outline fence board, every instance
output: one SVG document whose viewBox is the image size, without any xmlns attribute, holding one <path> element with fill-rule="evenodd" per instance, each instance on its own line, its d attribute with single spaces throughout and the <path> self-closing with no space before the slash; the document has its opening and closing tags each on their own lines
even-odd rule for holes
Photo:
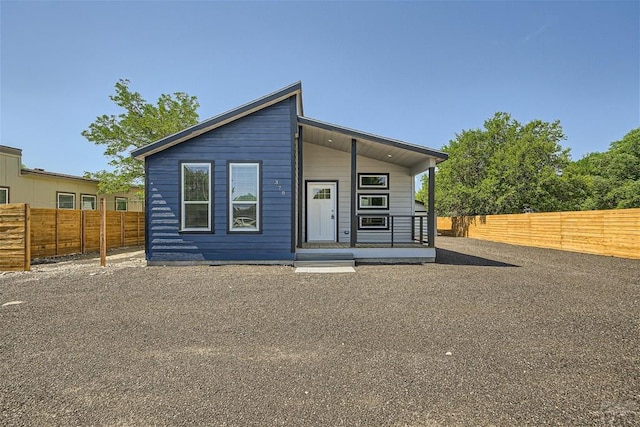
<svg viewBox="0 0 640 427">
<path fill-rule="evenodd" d="M 81 253 L 82 234 L 81 221 L 81 210 L 58 210 L 57 223 L 57 251 L 56 255 L 65 255 Z"/>
<path fill-rule="evenodd" d="M 0 234 L 2 237 L 0 240 L 0 271 L 18 271 L 29 270 L 28 232 L 29 218 L 29 206 L 25 204 L 8 204 L 0 206 Z"/>
<path fill-rule="evenodd" d="M 438 218 L 438 231 L 442 234 L 461 236 L 506 243 L 603 255 L 640 259 L 640 208 L 601 211 L 588 211 L 481 216 L 470 217 Z"/>
<path fill-rule="evenodd" d="M 84 252 L 96 252 L 100 250 L 100 211 L 84 211 Z"/>
<path fill-rule="evenodd" d="M 56 225 L 56 209 L 34 209 L 31 209 L 31 255 L 32 259 L 50 256 L 54 256 L 57 254 Z"/>
</svg>

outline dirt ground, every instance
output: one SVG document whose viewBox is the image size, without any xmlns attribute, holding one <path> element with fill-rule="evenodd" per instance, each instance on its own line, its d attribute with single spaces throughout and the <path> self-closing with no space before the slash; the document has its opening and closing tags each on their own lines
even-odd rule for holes
<svg viewBox="0 0 640 427">
<path fill-rule="evenodd" d="M 52 264 L 35 264 L 30 272 L 0 273 L 0 425 L 240 425 L 456 426 L 573 425 L 640 426 L 640 261 L 513 246 L 469 239 L 439 238 L 437 263 L 426 265 L 364 265 L 347 274 L 295 274 L 290 266 L 146 267 L 142 251 L 110 254 L 106 268 L 100 268 L 98 258 L 85 257 Z"/>
</svg>

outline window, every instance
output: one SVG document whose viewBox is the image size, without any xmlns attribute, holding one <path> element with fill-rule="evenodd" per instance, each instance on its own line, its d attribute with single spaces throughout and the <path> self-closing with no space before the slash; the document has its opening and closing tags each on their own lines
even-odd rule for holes
<svg viewBox="0 0 640 427">
<path fill-rule="evenodd" d="M 359 194 L 358 203 L 358 209 L 380 209 L 387 210 L 389 209 L 388 200 L 388 194 Z"/>
<path fill-rule="evenodd" d="M 358 173 L 358 189 L 389 189 L 389 173 Z"/>
<path fill-rule="evenodd" d="M 229 206 L 229 231 L 240 232 L 260 232 L 260 163 L 229 163 L 229 195 L 230 199 Z"/>
<path fill-rule="evenodd" d="M 316 189 L 312 190 L 314 191 L 313 199 L 331 199 L 331 190 L 330 188 L 327 188 L 323 189 Z"/>
<path fill-rule="evenodd" d="M 94 195 L 87 195 L 83 194 L 82 196 L 81 194 L 81 209 L 84 210 L 96 210 L 97 204 L 97 197 Z"/>
<path fill-rule="evenodd" d="M 126 198 L 120 197 L 116 197 L 115 200 L 115 210 L 118 211 L 127 211 L 128 205 L 128 199 Z"/>
<path fill-rule="evenodd" d="M 211 231 L 211 195 L 212 175 L 211 171 L 212 167 L 212 163 L 181 163 L 181 230 L 186 231 Z"/>
<path fill-rule="evenodd" d="M 66 193 L 58 192 L 57 195 L 57 208 L 60 209 L 74 209 L 75 207 L 75 194 L 71 193 Z"/>
<path fill-rule="evenodd" d="M 0 187 L 0 204 L 8 204 L 9 202 L 9 188 L 7 187 Z"/>
<path fill-rule="evenodd" d="M 388 216 L 359 216 L 359 230 L 389 230 L 388 220 Z"/>
</svg>

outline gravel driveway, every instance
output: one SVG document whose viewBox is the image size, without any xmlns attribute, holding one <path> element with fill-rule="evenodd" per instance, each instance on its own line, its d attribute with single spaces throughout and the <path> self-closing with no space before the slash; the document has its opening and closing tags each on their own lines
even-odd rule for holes
<svg viewBox="0 0 640 427">
<path fill-rule="evenodd" d="M 439 238 L 438 263 L 429 265 L 359 266 L 350 274 L 295 274 L 289 266 L 145 267 L 141 252 L 109 256 L 107 268 L 99 268 L 97 258 L 34 266 L 30 273 L 0 273 L 0 425 L 238 425 L 352 426 L 613 425 L 640 425 L 640 261 L 513 246 L 469 239 Z"/>
</svg>

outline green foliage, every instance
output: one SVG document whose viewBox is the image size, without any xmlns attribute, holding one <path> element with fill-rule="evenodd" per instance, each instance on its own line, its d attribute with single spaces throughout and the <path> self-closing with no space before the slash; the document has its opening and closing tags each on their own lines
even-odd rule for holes
<svg viewBox="0 0 640 427">
<path fill-rule="evenodd" d="M 540 212 L 640 207 L 640 128 L 631 131 L 621 140 L 612 143 L 609 150 L 604 153 L 593 153 L 576 162 L 571 162 L 568 149 L 563 149 L 559 142 L 566 138 L 558 121 L 551 123 L 535 120 L 523 125 L 513 119 L 507 113 L 497 113 L 490 119 L 484 122 L 484 129 L 464 130 L 442 148 L 449 154 L 449 159 L 438 166 L 436 176 L 436 207 L 439 215 L 473 215 L 515 213 L 532 210 Z M 422 178 L 422 187 L 416 195 L 417 199 L 426 202 L 428 191 L 427 175 Z"/>
<path fill-rule="evenodd" d="M 108 97 L 117 105 L 125 111 L 119 115 L 101 115 L 81 133 L 88 141 L 105 146 L 105 155 L 110 158 L 109 165 L 113 167 L 113 171 L 88 172 L 84 175 L 101 181 L 97 189 L 102 193 L 126 192 L 134 185 L 142 185 L 144 173 L 143 163 L 129 156 L 130 151 L 182 130 L 197 123 L 199 104 L 196 97 L 179 91 L 171 95 L 162 94 L 155 105 L 146 102 L 139 93 L 130 91 L 129 80 L 120 79 L 115 86 L 115 94 Z"/>
<path fill-rule="evenodd" d="M 603 153 L 592 153 L 572 164 L 569 168 L 570 172 L 584 180 L 588 189 L 588 194 L 583 200 L 581 208 L 586 210 L 593 209 L 608 209 L 640 207 L 640 127 L 626 134 L 622 140 L 611 143 L 609 150 Z"/>
<path fill-rule="evenodd" d="M 558 121 L 551 123 L 535 120 L 523 125 L 506 113 L 499 112 L 485 122 L 483 129 L 463 130 L 442 149 L 449 154 L 449 160 L 440 164 L 436 174 L 436 208 L 441 215 L 473 215 L 521 212 L 526 209 L 537 211 L 562 210 L 572 209 L 581 191 L 582 182 L 571 177 L 565 177 L 562 172 L 569 163 L 569 150 L 563 149 L 559 142 L 566 138 Z M 427 179 L 423 179 L 422 198 L 426 193 Z"/>
</svg>

